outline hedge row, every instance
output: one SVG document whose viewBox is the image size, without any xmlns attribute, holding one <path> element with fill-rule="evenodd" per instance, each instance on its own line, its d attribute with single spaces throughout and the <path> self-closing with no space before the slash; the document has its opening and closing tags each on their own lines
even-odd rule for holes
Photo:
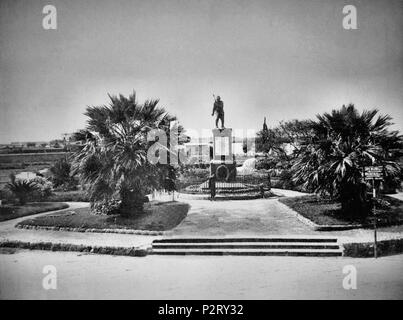
<svg viewBox="0 0 403 320">
<path fill-rule="evenodd" d="M 367 243 L 347 243 L 343 244 L 344 250 L 344 256 L 355 257 L 374 257 L 374 242 L 369 242 Z M 377 256 L 384 256 L 396 254 L 403 253 L 403 239 L 391 239 L 387 240 L 377 241 Z"/>
<path fill-rule="evenodd" d="M 143 257 L 148 254 L 148 250 L 140 248 L 111 247 L 90 246 L 70 244 L 59 243 L 43 242 L 35 242 L 35 243 L 16 241 L 4 241 L 0 243 L 0 248 L 16 248 L 34 250 L 62 251 L 85 252 L 97 254 L 119 255 L 128 256 L 132 256 Z"/>
</svg>

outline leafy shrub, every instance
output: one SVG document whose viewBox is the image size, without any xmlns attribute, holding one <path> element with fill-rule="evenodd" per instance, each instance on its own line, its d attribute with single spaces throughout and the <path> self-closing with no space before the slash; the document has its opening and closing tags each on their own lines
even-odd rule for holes
<svg viewBox="0 0 403 320">
<path fill-rule="evenodd" d="M 64 184 L 57 186 L 59 187 L 54 188 L 55 191 L 59 191 L 63 192 L 70 191 L 75 191 L 79 188 L 77 186 L 78 182 L 75 180 L 68 183 L 64 183 Z"/>
<path fill-rule="evenodd" d="M 200 168 L 193 166 L 184 166 L 180 169 L 180 173 L 182 177 L 188 177 L 201 178 L 205 178 L 209 176 L 210 169 L 208 168 L 210 167 L 204 168 Z"/>
<path fill-rule="evenodd" d="M 256 169 L 259 170 L 266 169 L 266 170 L 274 168 L 276 165 L 276 163 L 278 162 L 271 158 L 265 158 L 261 159 L 258 159 L 257 163 L 256 164 Z"/>
<path fill-rule="evenodd" d="M 296 186 L 295 185 L 292 180 L 292 174 L 291 172 L 287 170 L 283 170 L 279 177 L 280 182 L 282 185 L 284 189 L 292 189 Z"/>
<path fill-rule="evenodd" d="M 116 199 L 110 199 L 106 200 L 98 201 L 91 203 L 91 210 L 93 214 L 100 215 L 110 215 L 119 214 L 119 210 L 121 203 L 121 201 Z"/>
<path fill-rule="evenodd" d="M 15 202 L 16 200 L 16 198 L 14 194 L 6 187 L 4 187 L 4 188 L 0 190 L 0 199 L 2 200 L 2 204 L 10 204 Z"/>
<path fill-rule="evenodd" d="M 36 184 L 37 188 L 32 194 L 32 198 L 36 201 L 40 200 L 44 200 L 51 196 L 53 192 L 52 183 L 47 179 L 43 177 L 38 176 L 34 178 L 34 179 L 29 180 L 32 181 Z"/>
<path fill-rule="evenodd" d="M 279 177 L 283 171 L 283 169 L 277 168 L 273 168 L 268 170 L 270 174 L 271 177 Z"/>
<path fill-rule="evenodd" d="M 288 170 L 280 170 L 282 171 L 275 170 L 271 170 L 271 186 L 274 188 L 284 189 L 288 190 L 292 190 L 302 192 L 310 192 L 312 191 L 306 188 L 301 185 L 296 185 L 292 180 L 292 173 Z"/>
<path fill-rule="evenodd" d="M 384 199 L 380 198 L 372 198 L 373 204 L 374 202 L 377 209 L 381 209 L 386 210 L 391 208 L 391 203 L 388 201 Z"/>
<path fill-rule="evenodd" d="M 201 169 L 203 168 L 197 168 L 188 166 L 186 167 L 181 168 L 178 180 L 177 187 L 178 190 L 183 189 L 190 185 L 195 184 L 199 184 L 207 180 L 210 175 L 210 171 L 209 168 Z"/>
</svg>

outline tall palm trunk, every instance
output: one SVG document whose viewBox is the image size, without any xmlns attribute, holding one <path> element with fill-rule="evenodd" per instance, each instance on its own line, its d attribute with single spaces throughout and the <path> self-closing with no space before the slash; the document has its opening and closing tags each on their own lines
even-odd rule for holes
<svg viewBox="0 0 403 320">
<path fill-rule="evenodd" d="M 128 190 L 126 189 L 121 191 L 121 204 L 120 211 L 122 216 L 126 216 L 127 217 L 140 214 L 144 212 L 144 196 L 140 190 Z"/>
<path fill-rule="evenodd" d="M 368 214 L 368 208 L 366 198 L 366 193 L 365 184 L 359 183 L 356 184 L 352 183 L 345 183 L 340 189 L 340 200 L 343 212 L 349 215 L 353 218 L 357 218 L 364 217 Z"/>
</svg>

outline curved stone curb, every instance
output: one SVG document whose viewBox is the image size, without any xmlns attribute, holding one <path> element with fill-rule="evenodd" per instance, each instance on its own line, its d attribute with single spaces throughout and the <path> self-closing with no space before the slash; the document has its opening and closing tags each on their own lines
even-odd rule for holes
<svg viewBox="0 0 403 320">
<path fill-rule="evenodd" d="M 0 247 L 7 248 L 16 248 L 34 250 L 62 251 L 84 252 L 98 254 L 120 255 L 125 256 L 131 256 L 142 257 L 146 256 L 150 252 L 150 248 L 128 247 L 116 247 L 96 246 L 92 246 L 69 244 L 62 243 L 42 242 L 36 242 L 34 243 L 18 241 L 10 241 L 6 240 L 0 242 Z"/>
<path fill-rule="evenodd" d="M 132 234 L 135 235 L 145 235 L 156 236 L 163 235 L 164 231 L 139 230 L 129 229 L 112 229 L 82 228 L 63 227 L 51 226 L 38 226 L 18 224 L 15 227 L 19 229 L 45 230 L 50 231 L 57 231 L 80 232 L 104 233 Z"/>
</svg>

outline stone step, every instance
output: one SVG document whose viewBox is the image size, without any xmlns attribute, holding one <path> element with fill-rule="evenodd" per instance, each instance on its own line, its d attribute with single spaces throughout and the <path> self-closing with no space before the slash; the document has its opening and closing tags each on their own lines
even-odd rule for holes
<svg viewBox="0 0 403 320">
<path fill-rule="evenodd" d="M 260 256 L 264 255 L 293 256 L 341 256 L 343 252 L 339 245 L 337 238 L 331 237 L 299 236 L 275 236 L 271 237 L 200 237 L 198 238 L 176 237 L 154 240 L 152 244 L 152 254 L 175 255 L 251 255 Z"/>
<path fill-rule="evenodd" d="M 261 243 L 259 242 L 268 243 L 278 242 L 285 243 L 296 243 L 337 243 L 337 238 L 331 237 L 312 237 L 308 236 L 294 237 L 283 237 L 278 236 L 274 237 L 211 237 L 190 238 L 182 237 L 173 237 L 171 238 L 157 239 L 152 242 L 156 244 L 159 243 Z"/>
<path fill-rule="evenodd" d="M 335 243 L 313 242 L 269 242 L 234 242 L 230 243 L 220 242 L 196 243 L 167 242 L 166 242 L 160 243 L 153 243 L 152 248 L 155 249 L 339 249 L 339 245 Z"/>
<path fill-rule="evenodd" d="M 323 256 L 342 256 L 342 249 L 238 249 L 193 249 L 168 249 L 164 248 L 162 249 L 153 249 L 151 254 L 166 255 L 211 255 L 218 256 L 225 255 L 248 256 Z"/>
</svg>

